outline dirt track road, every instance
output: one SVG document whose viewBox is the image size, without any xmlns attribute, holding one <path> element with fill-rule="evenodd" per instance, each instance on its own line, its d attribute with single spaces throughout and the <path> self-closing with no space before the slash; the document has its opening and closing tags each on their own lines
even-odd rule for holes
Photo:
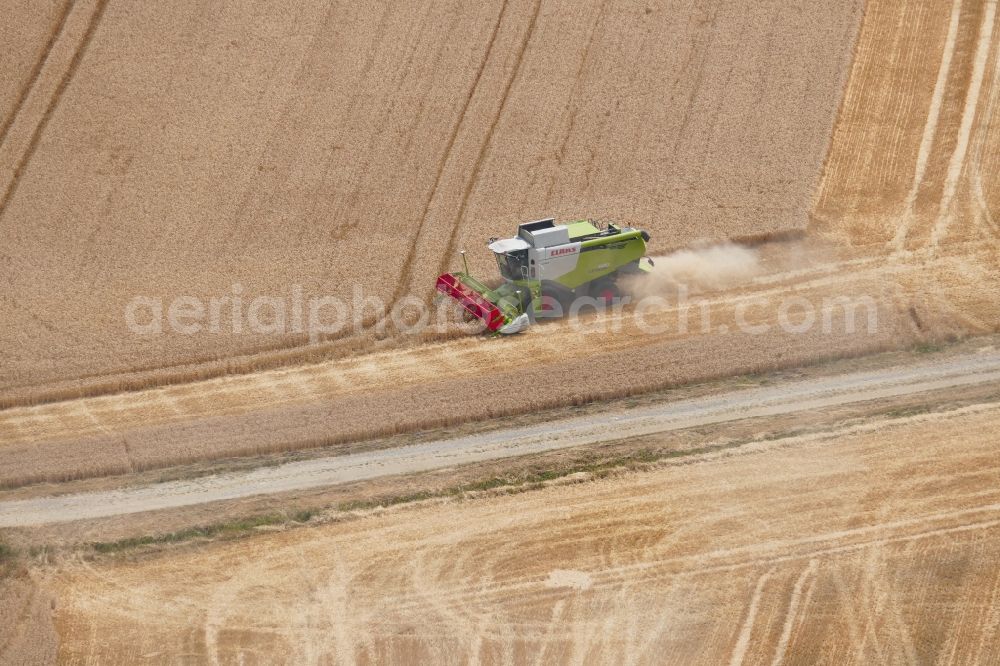
<svg viewBox="0 0 1000 666">
<path fill-rule="evenodd" d="M 1000 382 L 1000 353 L 987 349 L 980 352 L 922 364 L 855 373 L 742 390 L 709 397 L 630 410 L 610 419 L 605 415 L 573 418 L 536 426 L 515 428 L 397 448 L 296 462 L 254 470 L 112 491 L 0 502 L 0 527 L 23 527 L 136 513 L 252 496 L 300 490 L 461 465 L 753 417 L 771 416 L 958 386 Z"/>
</svg>

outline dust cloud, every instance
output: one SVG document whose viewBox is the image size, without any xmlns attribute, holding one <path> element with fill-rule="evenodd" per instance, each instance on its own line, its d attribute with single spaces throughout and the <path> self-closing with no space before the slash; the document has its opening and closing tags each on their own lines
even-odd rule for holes
<svg viewBox="0 0 1000 666">
<path fill-rule="evenodd" d="M 626 278 L 620 281 L 620 285 L 625 293 L 636 298 L 658 295 L 675 294 L 684 287 L 691 294 L 723 290 L 742 285 L 763 271 L 758 250 L 730 242 L 716 243 L 700 243 L 664 256 L 652 257 L 655 266 L 650 274 Z"/>
</svg>

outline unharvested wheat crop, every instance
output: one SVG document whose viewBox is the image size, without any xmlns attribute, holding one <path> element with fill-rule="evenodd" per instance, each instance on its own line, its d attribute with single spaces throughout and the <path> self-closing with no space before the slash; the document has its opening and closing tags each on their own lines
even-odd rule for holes
<svg viewBox="0 0 1000 666">
<path fill-rule="evenodd" d="M 291 8 L 264 3 L 211 5 L 193 0 L 133 5 L 91 0 L 66 5 L 41 5 L 5 16 L 17 55 L 0 73 L 0 109 L 13 124 L 0 149 L 0 394 L 7 399 L 54 385 L 52 396 L 135 386 L 338 355 L 338 347 L 269 353 L 305 344 L 302 333 L 236 334 L 229 329 L 195 334 L 132 335 L 122 315 L 132 297 L 232 297 L 235 284 L 246 304 L 258 296 L 284 297 L 297 283 L 306 295 L 349 296 L 356 283 L 388 303 L 405 293 L 428 297 L 437 271 L 454 263 L 456 249 L 467 247 L 476 272 L 496 270 L 481 243 L 491 236 L 512 233 L 517 222 L 547 215 L 612 219 L 648 229 L 663 251 L 702 237 L 722 238 L 804 227 L 847 67 L 862 3 L 825 0 L 789 12 L 785 2 L 660 0 L 642 5 L 530 0 L 472 3 L 432 0 L 405 3 L 305 2 Z M 27 97 L 17 114 L 10 101 L 22 88 Z"/>
</svg>

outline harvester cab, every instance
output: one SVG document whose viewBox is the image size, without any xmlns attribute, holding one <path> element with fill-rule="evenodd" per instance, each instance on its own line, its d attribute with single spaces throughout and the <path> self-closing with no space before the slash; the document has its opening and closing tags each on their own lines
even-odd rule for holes
<svg viewBox="0 0 1000 666">
<path fill-rule="evenodd" d="M 561 316 L 572 309 L 577 298 L 588 297 L 594 305 L 609 303 L 620 296 L 618 280 L 622 275 L 647 273 L 652 267 L 652 261 L 645 254 L 649 235 L 645 231 L 609 224 L 603 229 L 588 220 L 556 225 L 554 218 L 519 224 L 518 234 L 512 238 L 490 240 L 487 247 L 494 254 L 503 283 L 493 290 L 470 275 L 466 265 L 463 271 L 439 275 L 436 286 L 437 290 L 457 301 L 469 316 L 482 320 L 490 332 L 504 334 L 519 333 L 538 318 Z"/>
</svg>

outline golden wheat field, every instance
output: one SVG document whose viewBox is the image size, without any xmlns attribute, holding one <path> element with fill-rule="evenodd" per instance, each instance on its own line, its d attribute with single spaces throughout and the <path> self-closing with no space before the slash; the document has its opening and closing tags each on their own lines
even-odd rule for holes
<svg viewBox="0 0 1000 666">
<path fill-rule="evenodd" d="M 0 35 L 0 501 L 113 488 L 304 455 L 342 455 L 391 435 L 418 443 L 434 429 L 518 424 L 519 417 L 727 378 L 852 358 L 892 349 L 933 365 L 938 343 L 1000 332 L 1000 35 L 996 0 L 866 0 L 805 2 L 657 0 L 641 3 L 553 0 L 262 3 L 236 2 L 123 5 L 115 0 L 8 3 Z M 964 403 L 943 389 L 921 393 L 919 406 L 872 400 L 856 413 L 832 411 L 819 432 L 782 422 L 780 433 L 739 415 L 753 441 L 735 448 L 658 460 L 629 473 L 585 474 L 516 495 L 460 493 L 287 530 L 272 525 L 230 543 L 194 543 L 93 558 L 96 547 L 65 542 L 109 525 L 113 534 L 159 534 L 158 515 L 181 527 L 223 504 L 64 526 L 66 538 L 38 546 L 58 525 L 0 535 L 0 662 L 156 663 L 993 663 L 1000 649 L 1000 513 L 996 394 L 988 383 Z M 391 305 L 409 294 L 429 302 L 436 273 L 458 266 L 461 248 L 477 276 L 496 273 L 483 241 L 513 232 L 516 222 L 548 216 L 613 220 L 650 230 L 657 269 L 633 294 L 667 299 L 533 326 L 519 336 L 497 339 L 445 330 L 412 334 L 365 310 L 361 329 L 329 333 L 312 345 L 303 331 L 135 335 L 123 315 L 133 296 L 196 298 L 334 295 L 351 302 L 356 286 Z M 684 432 L 693 452 L 714 447 L 711 428 Z M 254 497 L 253 503 L 286 512 L 301 496 Z M 970 358 L 995 352 L 995 336 L 970 341 Z M 32 556 L 5 554 L 6 538 L 33 545 Z M 687 301 L 675 299 L 680 281 L 695 286 Z"/>
<path fill-rule="evenodd" d="M 351 296 L 354 285 L 389 303 L 405 294 L 428 298 L 436 274 L 466 245 L 476 269 L 489 267 L 483 244 L 489 236 L 512 233 L 517 222 L 546 215 L 609 218 L 650 229 L 660 249 L 678 247 L 696 238 L 759 235 L 805 226 L 859 21 L 860 2 L 811 2 L 809 11 L 786 11 L 784 2 L 655 2 L 638 5 L 521 0 L 481 3 L 429 0 L 405 3 L 311 2 L 289 8 L 272 4 L 178 2 L 132 6 L 104 0 L 19 7 L 6 28 L 20 46 L 3 68 L 8 130 L 0 147 L 0 396 L 76 380 L 138 375 L 155 383 L 157 368 L 196 378 L 200 362 L 224 371 L 219 359 L 304 344 L 302 333 L 245 335 L 225 326 L 196 335 L 134 336 L 125 326 L 124 311 L 132 297 L 290 297 L 296 284 L 309 295 Z M 250 368 L 263 359 L 234 361 Z"/>
</svg>

